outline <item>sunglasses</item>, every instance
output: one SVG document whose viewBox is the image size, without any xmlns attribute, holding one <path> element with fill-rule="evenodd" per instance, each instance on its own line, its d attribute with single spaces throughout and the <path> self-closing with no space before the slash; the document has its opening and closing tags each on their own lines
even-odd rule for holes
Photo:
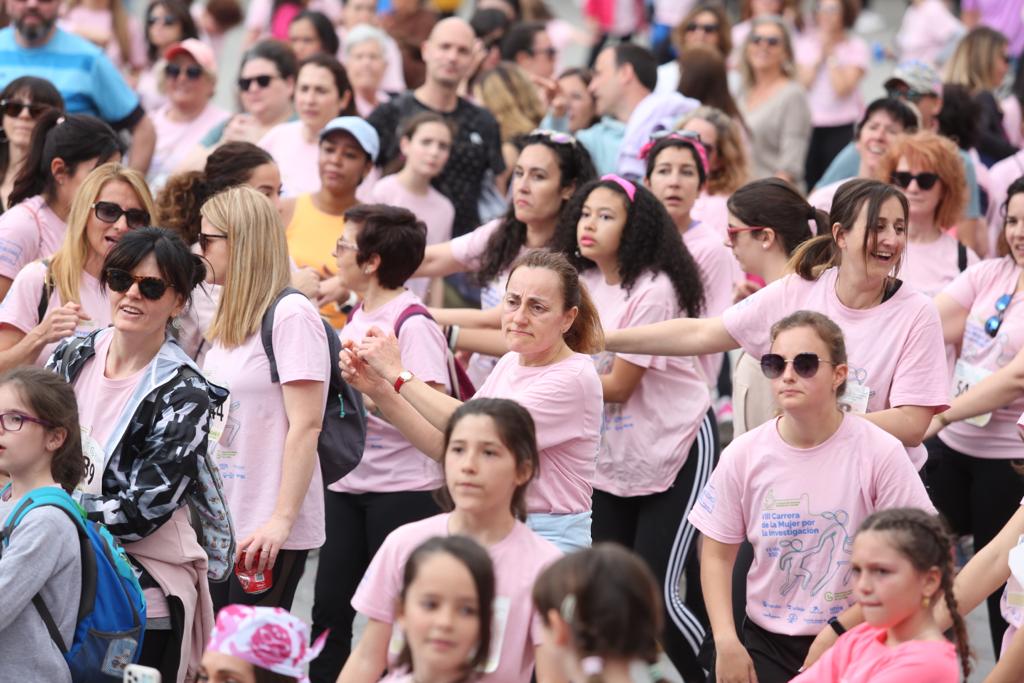
<svg viewBox="0 0 1024 683">
<path fill-rule="evenodd" d="M 703 23 L 691 22 L 686 27 L 686 32 L 691 32 L 701 31 L 707 34 L 713 34 L 719 32 L 719 24 L 715 23 Z"/>
<path fill-rule="evenodd" d="M 793 368 L 797 375 L 803 378 L 810 378 L 816 376 L 821 363 L 836 364 L 831 361 L 823 361 L 814 353 L 800 353 L 790 360 L 785 359 L 779 354 L 770 353 L 762 356 L 760 363 L 763 374 L 769 379 L 776 379 L 782 375 L 788 363 L 792 363 Z"/>
<path fill-rule="evenodd" d="M 92 205 L 96 218 L 106 223 L 114 223 L 118 221 L 122 215 L 126 218 L 127 227 L 134 230 L 150 225 L 150 217 L 149 213 L 141 209 L 124 209 L 119 205 L 113 202 L 99 201 Z"/>
<path fill-rule="evenodd" d="M 761 230 L 768 229 L 764 226 L 751 226 L 739 227 L 727 226 L 727 233 L 730 237 L 743 232 L 759 231 Z"/>
<path fill-rule="evenodd" d="M 775 47 L 781 45 L 782 39 L 776 36 L 753 35 L 750 42 L 754 45 L 758 45 L 765 44 L 770 47 Z"/>
<path fill-rule="evenodd" d="M 987 319 L 984 325 L 985 331 L 990 337 L 995 338 L 1002 324 L 1005 313 L 1013 299 L 1013 294 L 1008 293 L 999 297 L 995 303 L 996 314 Z"/>
<path fill-rule="evenodd" d="M 5 412 L 0 414 L 0 426 L 6 432 L 15 432 L 20 431 L 25 422 L 29 422 L 38 424 L 46 428 L 52 428 L 56 425 L 48 421 L 17 412 Z"/>
<path fill-rule="evenodd" d="M 123 293 L 127 292 L 133 284 L 137 284 L 139 292 L 143 298 L 155 301 L 163 297 L 168 288 L 173 288 L 173 285 L 160 278 L 135 276 L 128 272 L 117 268 L 106 268 L 103 274 L 103 282 L 114 292 Z"/>
<path fill-rule="evenodd" d="M 31 119 L 36 119 L 44 112 L 51 108 L 49 105 L 38 103 L 29 103 L 6 99 L 0 101 L 0 109 L 2 109 L 3 114 L 12 118 L 17 118 L 27 109 Z"/>
<path fill-rule="evenodd" d="M 261 75 L 247 78 L 241 77 L 237 81 L 240 89 L 243 93 L 249 91 L 251 85 L 254 83 L 260 88 L 267 88 L 274 79 L 276 77 L 272 75 Z"/>
<path fill-rule="evenodd" d="M 916 104 L 926 97 L 935 97 L 934 93 L 924 92 L 920 92 L 909 88 L 901 87 L 887 89 L 887 96 L 894 99 L 903 99 Z"/>
<path fill-rule="evenodd" d="M 936 173 L 925 173 L 913 174 L 906 172 L 897 171 L 892 173 L 891 178 L 891 182 L 901 188 L 908 189 L 912 181 L 916 180 L 920 189 L 924 191 L 930 190 L 940 178 Z"/>
<path fill-rule="evenodd" d="M 170 16 L 165 16 L 163 17 L 149 17 L 147 20 L 147 26 L 153 26 L 159 23 L 166 27 L 172 26 L 178 23 L 177 18 Z"/>
<path fill-rule="evenodd" d="M 177 79 L 183 72 L 188 80 L 198 80 L 203 74 L 203 68 L 196 64 L 192 64 L 183 69 L 180 65 L 174 63 L 165 65 L 165 74 L 168 79 Z"/>
<path fill-rule="evenodd" d="M 215 234 L 203 233 L 201 232 L 198 237 L 198 241 L 201 251 L 206 252 L 213 241 L 222 239 L 226 240 L 228 235 L 220 234 Z"/>
</svg>

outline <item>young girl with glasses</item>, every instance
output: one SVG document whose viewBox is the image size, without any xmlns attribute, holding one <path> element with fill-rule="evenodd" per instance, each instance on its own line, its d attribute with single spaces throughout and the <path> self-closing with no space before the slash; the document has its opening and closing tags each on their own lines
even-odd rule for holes
<svg viewBox="0 0 1024 683">
<path fill-rule="evenodd" d="M 701 559 L 701 580 L 715 645 L 713 680 L 776 682 L 789 681 L 801 669 L 816 634 L 823 629 L 842 630 L 846 624 L 860 622 L 861 607 L 855 604 L 849 563 L 853 532 L 867 516 L 879 509 L 906 506 L 934 511 L 921 482 L 898 440 L 861 417 L 849 414 L 839 399 L 848 380 L 849 369 L 842 330 L 823 314 L 799 310 L 771 326 L 770 346 L 761 359 L 762 371 L 770 379 L 782 415 L 742 435 L 727 447 L 688 518 L 704 536 Z M 735 624 L 732 608 L 733 566 L 742 541 L 753 544 L 754 561 L 746 582 L 747 611 L 743 624 Z"/>
</svg>

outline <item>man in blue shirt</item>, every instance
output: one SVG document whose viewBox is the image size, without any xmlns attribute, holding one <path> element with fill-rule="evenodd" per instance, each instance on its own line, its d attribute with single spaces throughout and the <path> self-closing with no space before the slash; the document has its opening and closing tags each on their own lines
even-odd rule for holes
<svg viewBox="0 0 1024 683">
<path fill-rule="evenodd" d="M 155 144 L 155 128 L 141 107 L 138 98 L 100 48 L 85 39 L 56 28 L 60 0 L 6 0 L 6 6 L 12 25 L 0 32 L 0 87 L 21 76 L 30 75 L 47 79 L 62 93 L 67 112 L 93 115 L 107 122 L 116 130 L 131 130 L 132 142 L 129 152 L 129 165 L 144 173 L 148 168 Z"/>
</svg>

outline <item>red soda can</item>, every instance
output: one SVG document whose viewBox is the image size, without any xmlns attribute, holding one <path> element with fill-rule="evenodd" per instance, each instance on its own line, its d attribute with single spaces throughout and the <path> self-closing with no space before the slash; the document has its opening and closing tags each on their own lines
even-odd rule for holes
<svg viewBox="0 0 1024 683">
<path fill-rule="evenodd" d="M 244 566 L 245 554 L 240 555 L 236 563 L 235 572 L 243 590 L 248 594 L 260 594 L 266 592 L 272 587 L 273 583 L 272 571 L 268 569 L 261 572 L 258 568 L 261 553 L 257 553 L 252 562 L 252 569 L 246 570 Z"/>
</svg>

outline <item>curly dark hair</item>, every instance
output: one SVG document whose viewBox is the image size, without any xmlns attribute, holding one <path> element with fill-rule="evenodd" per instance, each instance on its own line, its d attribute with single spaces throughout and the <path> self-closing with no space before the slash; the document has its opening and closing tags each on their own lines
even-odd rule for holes
<svg viewBox="0 0 1024 683">
<path fill-rule="evenodd" d="M 517 257 L 526 242 L 527 225 L 515 217 L 514 206 L 510 206 L 501 226 L 491 237 L 485 250 L 481 267 L 477 274 L 477 281 L 483 285 L 489 283 L 508 268 Z M 556 157 L 561 176 L 560 188 L 573 187 L 578 188 L 596 177 L 596 173 L 591 157 L 583 145 L 573 139 L 571 142 L 555 142 L 550 135 L 542 133 L 533 133 L 522 138 L 522 149 L 532 145 L 543 145 L 552 151 Z M 559 215 L 564 215 L 568 202 L 563 202 Z"/>
<path fill-rule="evenodd" d="M 697 264 L 682 240 L 680 233 L 664 207 L 650 191 L 638 184 L 633 200 L 629 199 L 622 187 L 616 181 L 599 179 L 588 183 L 575 193 L 561 216 L 556 230 L 553 248 L 565 253 L 580 273 L 597 266 L 594 262 L 582 256 L 577 247 L 577 227 L 585 201 L 596 188 L 607 188 L 619 194 L 628 208 L 627 219 L 621 235 L 618 258 L 622 286 L 628 293 L 644 273 L 664 273 L 672 283 L 680 308 L 690 317 L 697 318 L 703 313 L 705 301 L 704 287 Z"/>
</svg>

